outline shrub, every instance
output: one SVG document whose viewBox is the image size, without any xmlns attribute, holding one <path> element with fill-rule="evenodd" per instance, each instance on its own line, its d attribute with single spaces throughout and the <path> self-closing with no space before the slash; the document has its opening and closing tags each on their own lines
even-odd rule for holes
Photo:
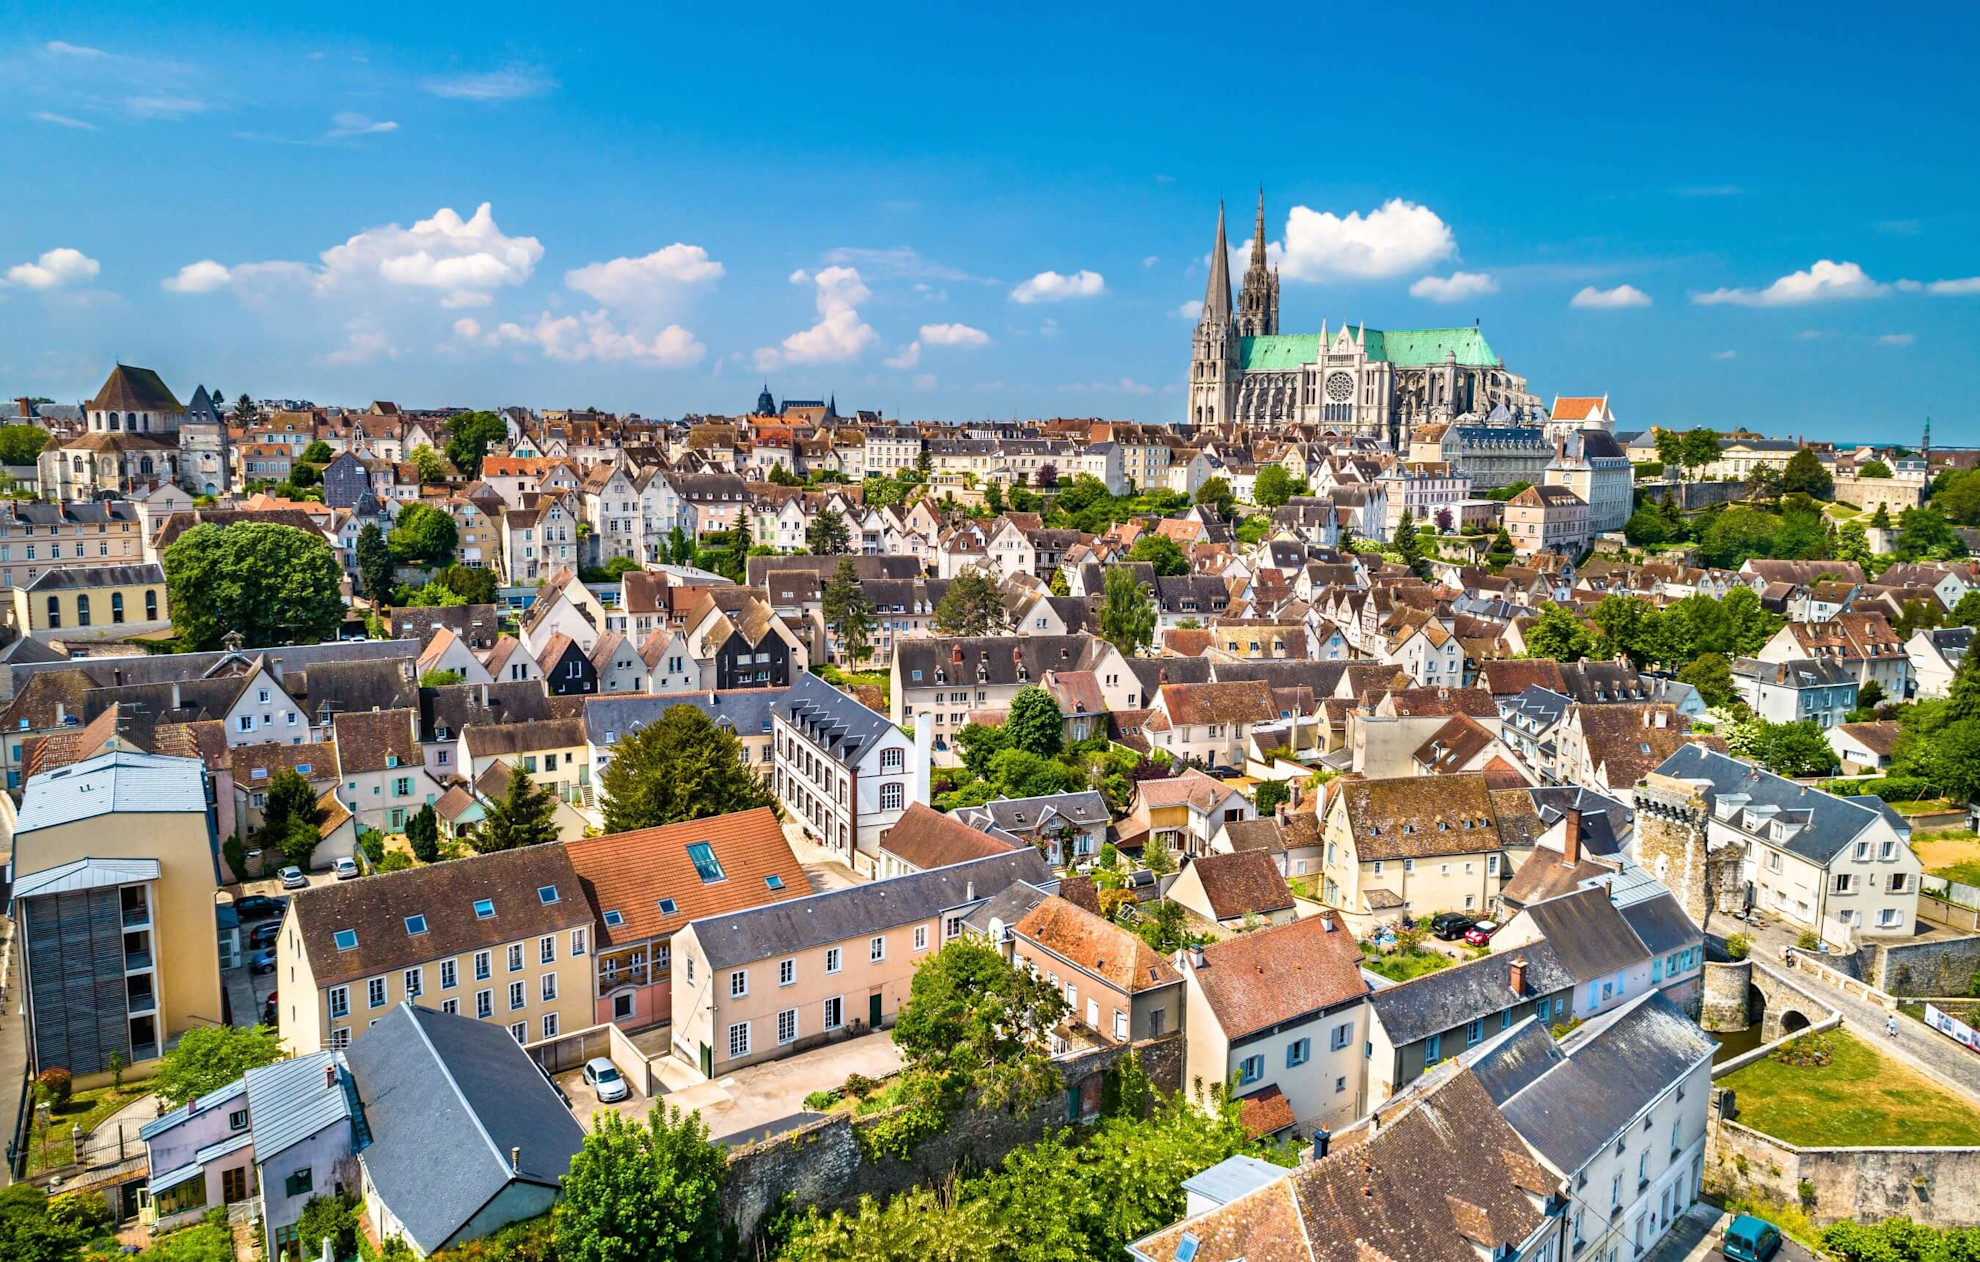
<svg viewBox="0 0 1980 1262">
<path fill-rule="evenodd" d="M 1802 930 L 1798 935 L 1795 945 L 1798 950 L 1813 951 L 1819 950 L 1821 944 L 1819 936 L 1812 930 Z"/>
<path fill-rule="evenodd" d="M 1930 782 L 1921 778 L 1904 776 L 1889 776 L 1873 779 L 1854 781 L 1832 781 L 1823 786 L 1825 791 L 1840 796 L 1872 795 L 1886 801 L 1913 801 L 1934 799 L 1938 794 Z"/>
<path fill-rule="evenodd" d="M 36 1078 L 38 1096 L 53 1108 L 60 1108 L 70 1100 L 73 1089 L 73 1077 L 66 1068 L 52 1067 L 43 1071 Z"/>
<path fill-rule="evenodd" d="M 1730 959 L 1736 961 L 1745 960 L 1750 956 L 1752 943 L 1750 937 L 1745 934 L 1736 933 L 1729 936 L 1725 941 L 1725 950 Z"/>
<path fill-rule="evenodd" d="M 826 1111 L 839 1101 L 838 1093 L 828 1090 L 819 1090 L 808 1093 L 804 1098 L 803 1103 L 805 1110 L 816 1112 Z"/>
</svg>

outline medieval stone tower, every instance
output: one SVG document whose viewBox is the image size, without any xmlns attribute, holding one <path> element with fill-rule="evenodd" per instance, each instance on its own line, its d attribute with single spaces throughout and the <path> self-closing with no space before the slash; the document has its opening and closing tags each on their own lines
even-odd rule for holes
<svg viewBox="0 0 1980 1262">
<path fill-rule="evenodd" d="M 1206 293 L 1193 341 L 1190 381 L 1189 421 L 1199 429 L 1223 425 L 1231 419 L 1240 373 L 1240 346 L 1233 314 L 1224 208 L 1220 205 Z M 1275 282 L 1272 310 L 1275 324 L 1277 304 Z"/>
<path fill-rule="evenodd" d="M 1634 788 L 1636 861 L 1667 886 L 1690 917 L 1704 931 L 1710 933 L 1709 918 L 1714 911 L 1730 914 L 1743 904 L 1741 865 L 1744 846 L 1734 839 L 1712 846 L 1709 835 L 1712 806 L 1710 785 L 1651 773 Z"/>
<path fill-rule="evenodd" d="M 1267 268 L 1265 210 L 1262 188 L 1259 197 L 1249 265 L 1244 276 L 1238 300 L 1236 324 L 1238 337 L 1273 336 L 1279 333 L 1279 276 L 1277 270 Z"/>
</svg>

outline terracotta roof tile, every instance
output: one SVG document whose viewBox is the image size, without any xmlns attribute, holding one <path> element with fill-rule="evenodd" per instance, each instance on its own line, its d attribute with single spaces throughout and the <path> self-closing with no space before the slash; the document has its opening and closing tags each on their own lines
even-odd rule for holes
<svg viewBox="0 0 1980 1262">
<path fill-rule="evenodd" d="M 1130 995 L 1179 983 L 1182 977 L 1170 963 L 1134 933 L 1074 904 L 1066 898 L 1054 896 L 1043 900 L 1016 923 L 1014 933 Z"/>
<path fill-rule="evenodd" d="M 1289 887 L 1270 851 L 1244 850 L 1231 853 L 1212 853 L 1197 857 L 1191 863 L 1217 921 L 1238 920 L 1249 914 L 1265 914 L 1291 909 L 1294 904 Z"/>
<path fill-rule="evenodd" d="M 1355 1000 L 1368 993 L 1361 973 L 1359 944 L 1331 910 L 1320 915 L 1240 934 L 1202 948 L 1203 964 L 1195 968 L 1196 979 L 1225 1035 L 1232 1040 L 1301 1016 Z"/>
<path fill-rule="evenodd" d="M 733 912 L 813 892 L 771 809 L 765 808 L 565 843 L 570 860 L 599 919 L 597 934 L 601 947 L 667 937 L 694 918 Z M 698 842 L 708 843 L 721 870 L 721 880 L 703 880 L 687 850 Z M 663 911 L 659 904 L 664 897 L 674 904 L 673 912 Z M 619 924 L 609 923 L 607 913 L 616 913 Z"/>
</svg>

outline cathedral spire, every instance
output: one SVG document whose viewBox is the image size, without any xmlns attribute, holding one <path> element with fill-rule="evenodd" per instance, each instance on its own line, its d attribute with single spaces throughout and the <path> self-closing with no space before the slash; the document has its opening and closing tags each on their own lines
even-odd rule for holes
<svg viewBox="0 0 1980 1262">
<path fill-rule="evenodd" d="M 1251 255 L 1251 266 L 1262 270 L 1266 266 L 1265 223 L 1265 211 L 1262 184 L 1259 192 Z"/>
<path fill-rule="evenodd" d="M 1220 201 L 1215 241 L 1210 267 L 1210 271 L 1201 318 L 1206 321 L 1226 322 L 1230 319 L 1232 304 L 1224 207 Z"/>
</svg>

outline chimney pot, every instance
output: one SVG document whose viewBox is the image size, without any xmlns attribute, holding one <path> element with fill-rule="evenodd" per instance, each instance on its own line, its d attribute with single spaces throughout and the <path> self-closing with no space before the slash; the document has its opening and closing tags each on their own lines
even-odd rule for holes
<svg viewBox="0 0 1980 1262">
<path fill-rule="evenodd" d="M 965 901 L 974 901 L 975 897 L 975 887 L 973 879 L 966 882 Z"/>
<path fill-rule="evenodd" d="M 1563 847 L 1563 862 L 1572 866 L 1580 861 L 1581 826 L 1582 816 L 1579 808 L 1570 808 L 1566 814 Z"/>
<path fill-rule="evenodd" d="M 952 659 L 955 665 L 961 665 L 964 660 L 963 650 L 960 644 L 957 644 L 952 647 Z"/>
<path fill-rule="evenodd" d="M 510 1152 L 510 1158 L 509 1162 L 511 1175 L 519 1174 L 520 1146 L 512 1146 Z"/>
<path fill-rule="evenodd" d="M 337 1070 L 334 1064 L 326 1064 L 324 1072 L 325 1076 L 325 1085 L 326 1089 L 334 1089 L 337 1084 Z"/>
</svg>

